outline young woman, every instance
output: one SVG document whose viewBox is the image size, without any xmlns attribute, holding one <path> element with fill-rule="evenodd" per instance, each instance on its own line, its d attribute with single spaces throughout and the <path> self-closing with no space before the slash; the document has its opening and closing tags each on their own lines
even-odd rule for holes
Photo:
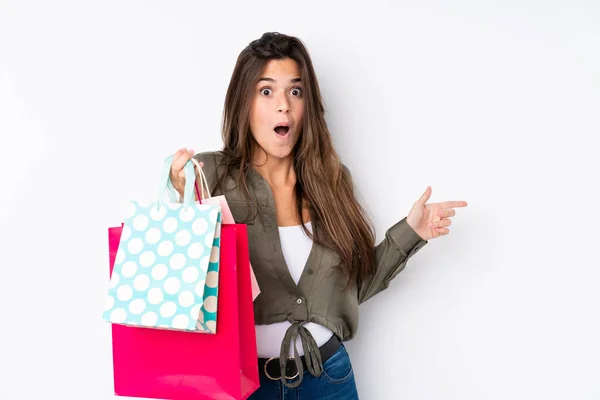
<svg viewBox="0 0 600 400">
<path fill-rule="evenodd" d="M 348 400 L 358 398 L 350 359 L 342 342 L 351 339 L 358 329 L 358 305 L 385 289 L 412 256 L 430 240 L 449 233 L 450 217 L 456 216 L 454 208 L 467 206 L 463 200 L 427 204 L 431 191 L 430 186 L 414 204 L 408 215 L 388 230 L 383 241 L 375 247 L 375 230 L 354 195 L 351 174 L 336 155 L 324 116 L 324 108 L 318 83 L 308 51 L 299 39 L 278 33 L 265 33 L 261 38 L 250 43 L 240 54 L 233 72 L 225 100 L 223 120 L 223 147 L 222 151 L 197 153 L 183 148 L 177 152 L 172 163 L 171 179 L 181 195 L 185 184 L 182 168 L 193 156 L 200 163 L 215 196 L 224 193 L 236 222 L 248 224 L 250 257 L 261 291 L 254 304 L 261 387 L 250 399 L 304 398 Z"/>
</svg>

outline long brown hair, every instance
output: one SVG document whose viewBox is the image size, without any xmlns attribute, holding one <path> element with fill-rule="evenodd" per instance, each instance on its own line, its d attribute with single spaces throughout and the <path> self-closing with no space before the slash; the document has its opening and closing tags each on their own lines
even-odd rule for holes
<svg viewBox="0 0 600 400">
<path fill-rule="evenodd" d="M 375 233 L 371 222 L 355 197 L 350 175 L 344 171 L 342 164 L 334 148 L 324 116 L 325 110 L 317 79 L 309 53 L 303 43 L 297 38 L 275 32 L 268 32 L 252 42 L 239 54 L 226 95 L 223 114 L 224 173 L 214 186 L 219 187 L 226 176 L 231 176 L 237 171 L 237 181 L 249 202 L 255 204 L 255 213 L 258 213 L 258 206 L 252 197 L 245 180 L 257 143 L 250 132 L 249 120 L 251 103 L 256 85 L 269 60 L 290 58 L 298 63 L 304 85 L 304 109 L 303 130 L 294 149 L 294 166 L 297 178 L 295 191 L 298 215 L 302 221 L 302 206 L 311 207 L 313 218 L 314 236 L 304 227 L 305 232 L 316 242 L 334 250 L 340 257 L 339 267 L 347 273 L 348 283 L 359 282 L 373 274 L 375 270 L 373 252 Z"/>
</svg>

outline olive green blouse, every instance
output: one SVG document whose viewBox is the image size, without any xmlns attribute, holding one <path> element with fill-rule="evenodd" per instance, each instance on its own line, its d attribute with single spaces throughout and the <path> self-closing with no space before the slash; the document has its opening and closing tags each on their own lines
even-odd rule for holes
<svg viewBox="0 0 600 400">
<path fill-rule="evenodd" d="M 301 339 L 308 371 L 315 376 L 319 376 L 323 368 L 319 350 L 310 333 L 304 326 L 308 321 L 330 328 L 343 341 L 349 340 L 356 334 L 359 318 L 359 305 L 388 287 L 390 281 L 404 269 L 409 258 L 427 243 L 407 224 L 406 217 L 388 229 L 383 240 L 374 249 L 376 272 L 370 279 L 345 289 L 347 280 L 342 271 L 334 267 L 339 261 L 339 256 L 331 249 L 314 243 L 300 279 L 297 286 L 289 272 L 282 251 L 277 223 L 274 199 L 270 186 L 255 169 L 250 168 L 246 176 L 247 185 L 252 196 L 256 199 L 259 206 L 259 213 L 255 216 L 248 206 L 241 189 L 236 187 L 235 178 L 228 177 L 220 188 L 216 188 L 212 195 L 225 195 L 235 221 L 247 224 L 250 258 L 261 292 L 254 302 L 255 321 L 257 325 L 288 321 L 292 324 L 286 333 L 281 349 L 280 358 L 286 360 L 293 342 L 295 358 L 300 375 L 296 382 L 285 382 L 285 363 L 281 363 L 283 383 L 290 387 L 297 387 L 302 379 L 302 367 L 297 350 L 297 338 Z M 204 164 L 203 170 L 211 190 L 225 167 L 220 165 L 224 156 L 222 152 L 203 152 L 193 157 Z M 318 222 L 313 220 L 313 230 L 319 229 Z"/>
</svg>

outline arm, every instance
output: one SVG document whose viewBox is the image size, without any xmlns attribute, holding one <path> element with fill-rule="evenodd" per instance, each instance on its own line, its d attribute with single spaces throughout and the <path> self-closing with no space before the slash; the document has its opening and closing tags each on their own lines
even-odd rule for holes
<svg viewBox="0 0 600 400">
<path fill-rule="evenodd" d="M 392 280 L 404 269 L 409 259 L 418 251 L 427 244 L 408 224 L 405 217 L 386 231 L 385 238 L 374 249 L 374 255 L 376 272 L 371 278 L 362 282 L 358 288 L 358 299 L 360 304 L 387 288 Z"/>
<path fill-rule="evenodd" d="M 404 217 L 403 219 L 388 229 L 382 242 L 374 247 L 373 254 L 375 266 L 375 272 L 373 276 L 359 283 L 358 288 L 358 300 L 360 304 L 387 288 L 392 279 L 396 277 L 404 268 L 411 257 L 424 246 L 429 242 L 423 240 L 410 226 Z M 343 165 L 344 172 L 352 182 L 351 174 L 347 167 Z"/>
</svg>

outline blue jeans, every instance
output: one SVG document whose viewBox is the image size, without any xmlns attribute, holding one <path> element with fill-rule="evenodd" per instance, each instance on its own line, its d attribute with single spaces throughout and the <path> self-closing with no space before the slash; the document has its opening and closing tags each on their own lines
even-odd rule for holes
<svg viewBox="0 0 600 400">
<path fill-rule="evenodd" d="M 282 380 L 274 381 L 266 377 L 264 370 L 264 362 L 259 362 L 260 388 L 250 396 L 248 400 L 339 400 L 358 400 L 358 395 L 354 375 L 349 356 L 344 345 L 342 343 L 337 352 L 324 363 L 324 370 L 320 377 L 315 377 L 305 370 L 303 376 L 303 380 L 299 387 L 291 389 L 283 385 Z M 288 381 L 293 382 L 299 378 Z"/>
</svg>

